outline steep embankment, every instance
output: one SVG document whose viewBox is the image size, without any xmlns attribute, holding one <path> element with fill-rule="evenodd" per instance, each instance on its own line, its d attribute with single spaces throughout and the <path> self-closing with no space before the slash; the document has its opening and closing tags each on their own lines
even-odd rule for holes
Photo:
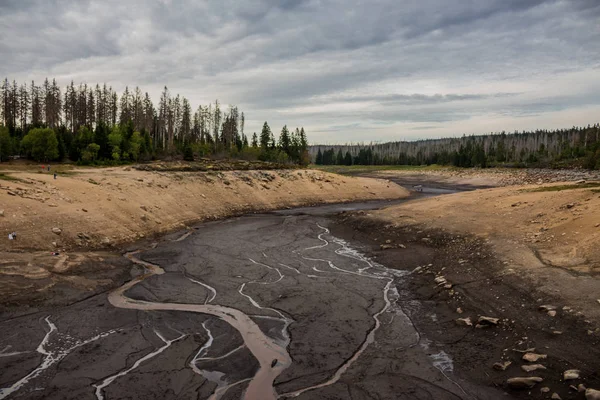
<svg viewBox="0 0 600 400">
<path fill-rule="evenodd" d="M 4 239 L 0 241 L 0 250 L 35 249 L 50 249 L 68 247 L 75 245 L 93 248 L 125 242 L 150 234 L 172 230 L 200 220 L 221 218 L 247 211 L 269 210 L 310 204 L 367 200 L 400 198 L 408 195 L 407 191 L 384 180 L 345 177 L 316 171 L 298 170 L 203 172 L 179 172 L 139 171 L 128 168 L 110 168 L 106 169 L 79 169 L 67 175 L 60 174 L 55 181 L 50 173 L 28 172 L 4 172 L 15 180 L 0 180 L 0 232 Z M 8 233 L 17 231 L 18 241 L 7 241 Z"/>
<path fill-rule="evenodd" d="M 398 228 L 416 226 L 423 230 L 444 231 L 478 236 L 490 243 L 504 262 L 504 269 L 500 274 L 517 274 L 532 284 L 532 288 L 553 297 L 558 296 L 566 307 L 582 311 L 585 315 L 600 321 L 600 246 L 600 183 L 564 184 L 516 186 L 466 192 L 426 199 L 416 202 L 409 202 L 371 213 L 371 218 Z"/>
</svg>

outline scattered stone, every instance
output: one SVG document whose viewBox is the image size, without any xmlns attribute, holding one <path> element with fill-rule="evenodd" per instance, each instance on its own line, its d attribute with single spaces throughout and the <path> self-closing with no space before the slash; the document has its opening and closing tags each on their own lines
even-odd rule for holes
<svg viewBox="0 0 600 400">
<path fill-rule="evenodd" d="M 15 193 L 11 191 L 7 191 L 7 194 L 12 196 L 16 196 L 16 193 Z"/>
<path fill-rule="evenodd" d="M 555 392 L 554 392 L 551 397 L 551 399 L 556 400 L 562 400 L 560 396 Z"/>
<path fill-rule="evenodd" d="M 552 305 L 541 305 L 537 308 L 541 311 L 549 311 L 556 310 L 557 307 Z"/>
<path fill-rule="evenodd" d="M 540 392 L 544 393 L 548 393 L 550 390 L 550 388 L 548 387 L 542 387 L 540 390 Z"/>
<path fill-rule="evenodd" d="M 456 311 L 458 314 L 462 314 L 463 312 L 463 311 L 459 306 L 456 310 Z"/>
<path fill-rule="evenodd" d="M 49 203 L 48 206 L 51 207 L 58 207 L 58 205 L 53 203 Z"/>
<path fill-rule="evenodd" d="M 504 371 L 513 363 L 510 361 L 506 361 L 504 362 L 498 362 L 493 365 L 493 367 L 495 370 Z"/>
<path fill-rule="evenodd" d="M 539 377 L 515 377 L 513 378 L 509 378 L 507 381 L 508 386 L 513 389 L 528 389 L 543 381 L 543 378 Z"/>
<path fill-rule="evenodd" d="M 537 370 L 545 370 L 546 368 L 544 365 L 540 364 L 533 364 L 531 365 L 522 365 L 521 368 L 523 370 L 526 372 L 531 372 Z"/>
<path fill-rule="evenodd" d="M 435 278 L 434 281 L 436 283 L 439 285 L 444 284 L 448 283 L 447 282 L 446 278 L 443 276 L 439 276 Z"/>
<path fill-rule="evenodd" d="M 551 332 L 555 335 L 560 335 L 564 333 L 561 331 L 555 330 Z"/>
<path fill-rule="evenodd" d="M 580 375 L 580 371 L 575 369 L 570 369 L 572 370 L 566 370 L 563 375 L 565 381 L 566 380 L 570 380 L 579 379 Z"/>
<path fill-rule="evenodd" d="M 402 244 L 398 244 L 397 247 L 400 248 L 405 249 L 406 247 L 406 246 Z"/>
<path fill-rule="evenodd" d="M 589 388 L 585 391 L 586 400 L 600 400 L 600 390 L 597 390 Z"/>
<path fill-rule="evenodd" d="M 3 218 L 4 214 L 4 210 L 2 209 L 0 209 L 0 216 L 2 216 Z"/>
<path fill-rule="evenodd" d="M 586 390 L 586 389 L 585 385 L 581 384 L 580 383 L 577 387 L 577 391 L 580 392 L 585 392 Z"/>
<path fill-rule="evenodd" d="M 567 209 L 570 209 L 574 207 L 576 205 L 573 203 L 568 203 L 566 206 Z"/>
<path fill-rule="evenodd" d="M 456 324 L 460 326 L 472 326 L 473 324 L 470 317 L 466 317 L 468 318 L 460 318 L 456 319 Z"/>
<path fill-rule="evenodd" d="M 83 211 L 81 212 L 87 212 L 89 211 L 85 208 L 80 209 Z"/>
<path fill-rule="evenodd" d="M 381 244 L 380 247 L 381 250 L 393 249 L 394 247 L 393 245 L 387 244 Z"/>
<path fill-rule="evenodd" d="M 111 243 L 111 239 L 107 237 L 106 237 L 102 239 L 102 244 L 105 245 L 110 245 Z"/>
<path fill-rule="evenodd" d="M 586 182 L 586 180 L 582 180 L 584 179 L 573 182 L 576 184 L 585 184 Z"/>
<path fill-rule="evenodd" d="M 140 219 L 145 222 L 149 219 L 148 218 L 145 214 L 141 216 Z"/>
<path fill-rule="evenodd" d="M 146 206 L 145 205 L 141 205 L 140 208 L 145 211 L 147 212 L 148 210 Z"/>
<path fill-rule="evenodd" d="M 53 247 L 58 247 L 57 242 L 52 242 Z"/>
<path fill-rule="evenodd" d="M 53 227 L 55 228 L 52 228 L 52 232 L 58 235 L 59 235 L 63 232 L 62 231 L 60 228 L 56 227 Z"/>
<path fill-rule="evenodd" d="M 547 357 L 547 355 L 546 354 L 526 353 L 525 353 L 522 358 L 524 360 L 528 362 L 535 362 L 542 359 L 546 359 Z"/>
<path fill-rule="evenodd" d="M 521 353 L 531 353 L 535 352 L 535 348 L 529 348 L 524 350 L 516 349 L 512 349 L 513 351 Z"/>
<path fill-rule="evenodd" d="M 556 315 L 556 311 L 555 310 L 551 310 L 546 313 L 551 317 L 554 317 Z"/>
<path fill-rule="evenodd" d="M 389 239 L 385 241 L 386 244 L 390 244 L 392 241 Z"/>
<path fill-rule="evenodd" d="M 487 317 L 485 316 L 480 316 L 478 320 L 478 324 L 487 325 L 497 325 L 499 320 L 498 318 Z"/>
</svg>

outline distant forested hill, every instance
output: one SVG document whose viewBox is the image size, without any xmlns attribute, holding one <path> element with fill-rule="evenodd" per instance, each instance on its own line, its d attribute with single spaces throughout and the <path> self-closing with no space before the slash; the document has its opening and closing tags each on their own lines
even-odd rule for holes
<svg viewBox="0 0 600 400">
<path fill-rule="evenodd" d="M 508 134 L 504 132 L 495 134 L 414 141 L 410 142 L 404 141 L 374 144 L 314 145 L 309 148 L 310 157 L 317 165 L 426 165 L 433 164 L 452 165 L 462 167 L 482 167 L 498 165 L 517 166 L 545 166 L 550 167 L 579 166 L 591 169 L 600 169 L 600 124 L 549 131 L 543 130 Z"/>
</svg>

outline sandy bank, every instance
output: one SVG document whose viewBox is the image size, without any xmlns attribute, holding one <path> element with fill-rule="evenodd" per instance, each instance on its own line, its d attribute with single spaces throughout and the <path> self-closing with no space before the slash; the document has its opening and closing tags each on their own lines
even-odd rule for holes
<svg viewBox="0 0 600 400">
<path fill-rule="evenodd" d="M 600 322 L 600 196 L 600 188 L 593 184 L 574 184 L 570 183 L 558 190 L 563 184 L 516 186 L 473 191 L 409 202 L 371 213 L 371 217 L 397 227 L 418 226 L 422 229 L 439 229 L 449 232 L 476 235 L 489 243 L 504 263 L 503 273 L 517 273 L 528 281 L 535 290 L 561 300 L 560 306 L 572 307 L 571 313 L 581 312 L 588 317 Z"/>
<path fill-rule="evenodd" d="M 49 173 L 27 172 L 4 172 L 19 180 L 15 181 L 0 180 L 0 210 L 4 211 L 0 219 L 0 250 L 49 249 L 78 246 L 91 248 L 112 245 L 136 239 L 140 237 L 184 227 L 187 224 L 204 220 L 221 218 L 247 211 L 269 210 L 310 204 L 400 198 L 407 195 L 407 191 L 384 180 L 345 177 L 316 171 L 298 170 L 204 172 L 161 172 L 139 171 L 129 168 L 110 168 L 106 169 L 79 169 L 67 176 L 61 175 L 55 181 Z M 17 231 L 18 241 L 8 241 L 8 233 Z"/>
</svg>

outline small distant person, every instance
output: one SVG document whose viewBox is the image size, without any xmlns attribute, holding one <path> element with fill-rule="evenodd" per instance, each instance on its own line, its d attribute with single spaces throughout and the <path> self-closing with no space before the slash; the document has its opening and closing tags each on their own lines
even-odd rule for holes
<svg viewBox="0 0 600 400">
<path fill-rule="evenodd" d="M 43 173 L 45 169 L 45 165 L 42 165 L 41 168 L 41 169 Z"/>
<path fill-rule="evenodd" d="M 9 233 L 8 235 L 8 239 L 11 240 L 13 240 L 13 236 L 12 233 Z"/>
<path fill-rule="evenodd" d="M 49 164 L 47 167 L 48 172 L 49 172 L 51 168 Z"/>
<path fill-rule="evenodd" d="M 54 176 L 55 181 L 57 177 L 57 173 L 55 171 Z"/>
<path fill-rule="evenodd" d="M 13 240 L 16 240 L 17 239 L 17 235 L 16 232 L 12 231 L 14 232 L 12 232 Z"/>
</svg>

